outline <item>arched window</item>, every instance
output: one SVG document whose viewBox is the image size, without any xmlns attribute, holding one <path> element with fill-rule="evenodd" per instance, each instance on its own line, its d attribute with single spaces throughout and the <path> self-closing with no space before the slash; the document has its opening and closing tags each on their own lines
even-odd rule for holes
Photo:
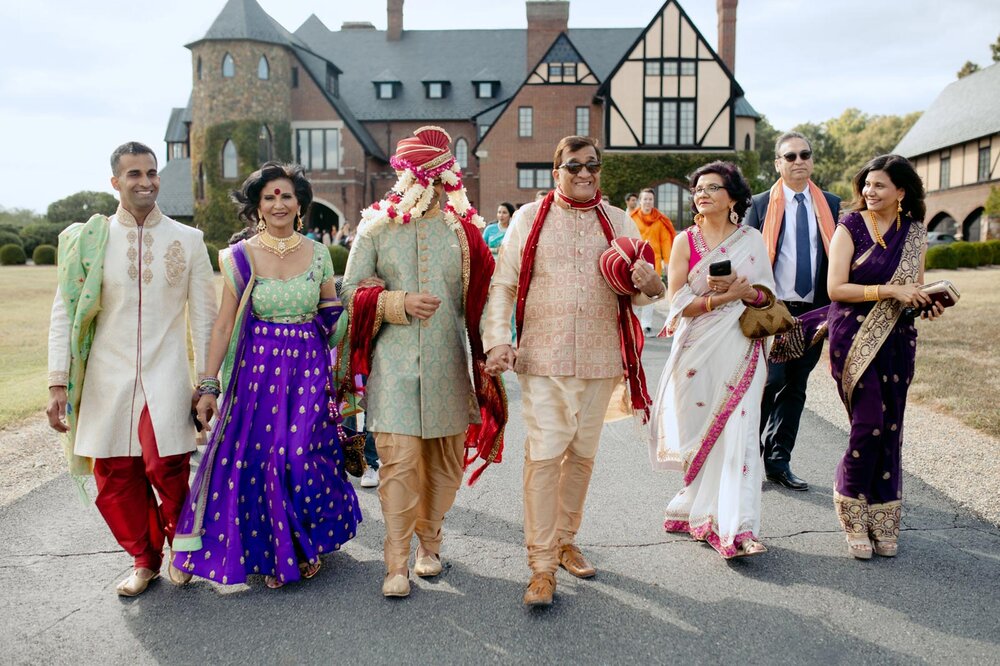
<svg viewBox="0 0 1000 666">
<path fill-rule="evenodd" d="M 693 213 L 691 209 L 691 194 L 687 188 L 673 182 L 666 182 L 656 187 L 656 196 L 657 208 L 671 219 L 675 228 L 679 231 L 693 223 Z"/>
<path fill-rule="evenodd" d="M 222 157 L 222 177 L 225 179 L 233 179 L 237 178 L 238 172 L 238 162 L 237 151 L 235 145 L 231 140 L 227 140 L 223 146 Z"/>
<path fill-rule="evenodd" d="M 196 60 L 196 76 L 198 80 L 202 80 L 202 61 L 201 56 L 198 56 Z"/>
<path fill-rule="evenodd" d="M 455 157 L 458 164 L 462 169 L 466 169 L 468 166 L 468 142 L 463 138 L 459 138 L 455 144 Z"/>
<path fill-rule="evenodd" d="M 263 124 L 260 128 L 258 135 L 258 161 L 261 163 L 271 160 L 273 155 L 272 144 L 272 136 L 267 126 Z"/>
<path fill-rule="evenodd" d="M 205 196 L 205 175 L 203 165 L 199 162 L 198 166 L 197 189 L 197 200 L 204 200 Z"/>
<path fill-rule="evenodd" d="M 222 62 L 222 76 L 226 78 L 231 78 L 235 76 L 235 64 L 232 56 L 227 52 L 224 56 Z"/>
<path fill-rule="evenodd" d="M 257 75 L 260 80 L 269 80 L 269 64 L 266 56 L 262 55 L 259 60 L 258 65 Z"/>
<path fill-rule="evenodd" d="M 744 150 L 748 151 L 751 150 L 751 138 L 749 134 L 748 133 L 745 137 L 744 146 Z"/>
</svg>

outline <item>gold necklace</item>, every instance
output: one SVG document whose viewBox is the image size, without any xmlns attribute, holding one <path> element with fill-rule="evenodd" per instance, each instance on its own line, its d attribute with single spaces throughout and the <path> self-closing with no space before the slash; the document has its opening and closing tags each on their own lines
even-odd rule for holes
<svg viewBox="0 0 1000 666">
<path fill-rule="evenodd" d="M 879 228 L 880 225 L 878 220 L 873 211 L 869 209 L 868 212 L 872 225 L 876 242 L 884 249 L 888 248 L 884 240 Z"/>
<path fill-rule="evenodd" d="M 281 238 L 273 236 L 265 229 L 258 233 L 258 242 L 263 249 L 276 255 L 281 259 L 297 250 L 302 244 L 303 236 L 294 232 L 291 236 Z"/>
</svg>

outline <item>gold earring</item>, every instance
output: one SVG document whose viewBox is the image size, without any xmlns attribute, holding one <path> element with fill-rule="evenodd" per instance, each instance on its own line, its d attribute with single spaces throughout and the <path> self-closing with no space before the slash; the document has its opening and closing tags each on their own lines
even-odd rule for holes
<svg viewBox="0 0 1000 666">
<path fill-rule="evenodd" d="M 739 223 L 739 216 L 735 213 L 735 209 L 734 207 L 730 209 L 729 220 L 730 218 L 731 223 L 735 225 Z"/>
<path fill-rule="evenodd" d="M 704 221 L 705 217 L 704 214 L 699 213 L 694 216 L 694 222 L 696 226 L 700 227 Z"/>
<path fill-rule="evenodd" d="M 901 199 L 897 203 L 897 225 L 896 227 L 897 231 L 901 229 L 901 212 L 902 214 Z"/>
<path fill-rule="evenodd" d="M 303 230 L 303 222 L 301 216 L 299 212 L 297 212 L 296 215 L 296 230 L 300 232 Z"/>
<path fill-rule="evenodd" d="M 264 217 L 262 213 L 258 209 L 258 222 L 256 228 L 258 233 L 264 233 L 266 230 L 266 222 Z"/>
</svg>

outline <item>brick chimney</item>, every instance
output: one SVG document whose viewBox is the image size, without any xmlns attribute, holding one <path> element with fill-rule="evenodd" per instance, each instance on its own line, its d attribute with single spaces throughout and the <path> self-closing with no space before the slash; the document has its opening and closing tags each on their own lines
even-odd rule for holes
<svg viewBox="0 0 1000 666">
<path fill-rule="evenodd" d="M 569 13 L 569 0 L 528 0 L 526 4 L 527 24 L 527 69 L 530 73 L 549 48 L 560 33 L 567 30 Z"/>
<path fill-rule="evenodd" d="M 401 39 L 403 28 L 403 6 L 404 0 L 387 0 L 387 29 L 386 36 L 388 41 L 397 41 Z"/>
<path fill-rule="evenodd" d="M 718 26 L 718 54 L 731 72 L 735 73 L 735 56 L 737 0 L 717 0 Z"/>
</svg>

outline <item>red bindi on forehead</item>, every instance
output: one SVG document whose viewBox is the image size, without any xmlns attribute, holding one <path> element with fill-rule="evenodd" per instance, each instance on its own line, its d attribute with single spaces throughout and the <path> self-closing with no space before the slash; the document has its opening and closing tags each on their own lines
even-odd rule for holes
<svg viewBox="0 0 1000 666">
<path fill-rule="evenodd" d="M 280 195 L 281 193 L 281 192 L 280 188 L 275 188 L 274 190 L 274 194 L 276 195 Z"/>
</svg>

